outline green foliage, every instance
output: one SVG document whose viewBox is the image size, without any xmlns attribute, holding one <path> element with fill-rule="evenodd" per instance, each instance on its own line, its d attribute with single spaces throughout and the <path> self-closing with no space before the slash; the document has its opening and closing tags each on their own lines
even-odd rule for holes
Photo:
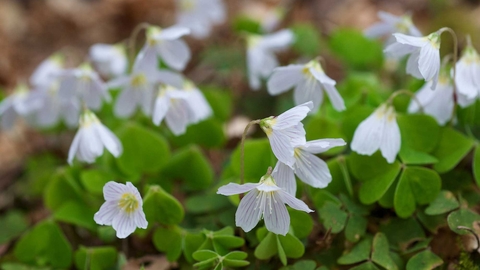
<svg viewBox="0 0 480 270">
<path fill-rule="evenodd" d="M 4 244 L 19 236 L 23 232 L 28 228 L 28 224 L 25 215 L 20 212 L 16 210 L 11 210 L 5 214 L 0 217 L 0 245 Z"/>
<path fill-rule="evenodd" d="M 257 230 L 257 237 L 260 241 L 260 244 L 256 248 L 254 253 L 255 257 L 262 260 L 266 260 L 276 255 L 277 255 L 284 266 L 287 265 L 287 258 L 300 258 L 304 254 L 305 248 L 301 241 L 292 234 L 288 233 L 284 236 L 275 234 L 271 232 L 268 232 L 265 228 L 261 228 Z"/>
<path fill-rule="evenodd" d="M 429 215 L 437 215 L 446 213 L 451 211 L 459 207 L 459 203 L 451 191 L 441 191 L 435 199 L 435 200 L 431 202 L 427 208 L 425 209 L 425 213 Z"/>
<path fill-rule="evenodd" d="M 461 226 L 469 228 L 473 230 L 473 223 L 479 221 L 480 219 L 480 215 L 468 209 L 460 209 L 458 210 L 450 213 L 447 218 L 448 224 L 451 230 L 459 234 L 465 234 L 469 233 L 468 231 L 460 229 L 457 227 Z"/>
<path fill-rule="evenodd" d="M 183 231 L 180 228 L 175 226 L 170 227 L 160 227 L 156 229 L 153 238 L 153 242 L 156 248 L 160 251 L 165 252 L 168 260 L 171 261 L 176 261 L 181 256 L 182 248 Z"/>
<path fill-rule="evenodd" d="M 320 49 L 320 37 L 317 30 L 310 24 L 304 23 L 300 23 L 292 25 L 291 29 L 295 35 L 295 40 L 292 45 L 292 49 L 296 52 L 301 55 L 312 57 L 317 56 Z"/>
<path fill-rule="evenodd" d="M 275 165 L 274 161 L 275 161 L 268 139 L 259 139 L 249 140 L 245 142 L 244 157 L 245 157 L 244 170 L 244 176 L 246 182 L 258 182 L 261 177 L 265 174 L 267 168 Z M 235 176 L 233 179 L 233 182 L 237 182 L 240 174 L 240 145 L 234 151 L 231 156 L 230 163 L 230 167 Z"/>
<path fill-rule="evenodd" d="M 180 223 L 183 219 L 184 215 L 184 211 L 182 206 L 175 197 L 174 197 L 161 188 L 160 186 L 155 185 L 150 187 L 147 193 L 144 197 L 143 209 L 150 226 L 155 222 L 166 225 L 174 225 Z"/>
<path fill-rule="evenodd" d="M 53 217 L 56 220 L 86 228 L 92 231 L 95 231 L 97 227 L 93 219 L 94 214 L 95 210 L 89 207 L 84 204 L 76 202 L 68 202 L 63 204 L 60 208 L 56 210 Z"/>
<path fill-rule="evenodd" d="M 321 117 L 314 117 L 309 120 L 305 126 L 306 133 L 306 137 L 307 141 L 311 140 L 315 140 L 321 138 L 345 138 L 340 129 L 340 126 L 332 121 Z M 341 147 L 335 147 L 321 154 L 328 155 L 334 155 L 343 152 L 347 146 L 343 146 Z"/>
<path fill-rule="evenodd" d="M 443 260 L 436 255 L 432 252 L 427 250 L 425 250 L 413 256 L 408 262 L 406 268 L 408 270 L 424 270 L 433 269 L 443 264 Z"/>
<path fill-rule="evenodd" d="M 71 265 L 73 256 L 72 247 L 57 224 L 52 221 L 46 220 L 39 223 L 32 229 L 26 232 L 17 243 L 14 249 L 14 254 L 17 259 L 23 263 L 40 265 L 41 266 L 50 266 L 56 268 L 67 268 Z"/>
<path fill-rule="evenodd" d="M 112 173 L 102 170 L 94 169 L 90 169 L 92 170 L 86 170 L 81 172 L 80 179 L 83 186 L 87 191 L 93 194 L 100 195 L 104 194 L 103 193 L 103 189 L 104 185 L 113 179 L 114 177 Z"/>
<path fill-rule="evenodd" d="M 242 267 L 246 266 L 250 264 L 250 262 L 245 260 L 248 256 L 246 252 L 235 251 L 231 252 L 224 256 L 221 256 L 215 252 L 210 250 L 199 250 L 193 253 L 193 258 L 199 262 L 193 265 L 198 269 L 224 269 L 224 267 Z"/>
<path fill-rule="evenodd" d="M 230 249 L 241 247 L 244 243 L 244 239 L 239 237 L 234 236 L 233 228 L 229 227 L 226 227 L 218 231 L 212 231 L 204 230 L 201 232 L 205 235 L 205 239 L 198 249 L 204 249 L 213 250 L 219 254 L 227 254 Z"/>
<path fill-rule="evenodd" d="M 433 153 L 434 156 L 438 159 L 438 163 L 434 164 L 434 169 L 441 173 L 447 172 L 454 168 L 467 154 L 471 149 L 473 145 L 473 141 L 463 135 L 459 132 L 447 127 L 444 127 L 441 132 L 439 144 Z"/>
<path fill-rule="evenodd" d="M 80 248 L 76 251 L 74 256 L 75 260 L 75 265 L 77 269 L 88 269 L 95 270 L 110 269 L 115 267 L 117 262 L 117 251 L 115 247 L 88 247 L 80 246 Z"/>
</svg>

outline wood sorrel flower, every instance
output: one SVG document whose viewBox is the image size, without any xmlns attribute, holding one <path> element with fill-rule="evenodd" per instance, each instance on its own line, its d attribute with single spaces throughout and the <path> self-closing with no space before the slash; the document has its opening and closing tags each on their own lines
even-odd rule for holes
<svg viewBox="0 0 480 270">
<path fill-rule="evenodd" d="M 333 106 L 338 111 L 346 110 L 343 99 L 340 95 L 335 87 L 336 82 L 327 76 L 318 62 L 313 60 L 304 65 L 290 65 L 283 67 L 278 67 L 274 69 L 272 74 L 267 83 L 268 91 L 271 95 L 278 95 L 294 87 L 294 100 L 296 105 L 302 104 L 308 101 L 313 101 L 313 108 L 311 113 L 315 113 L 317 111 L 323 100 L 323 92 L 325 91 Z"/>
<path fill-rule="evenodd" d="M 221 23 L 225 20 L 226 12 L 224 4 L 222 0 L 176 0 L 177 8 L 177 25 L 189 28 L 193 37 L 201 39 L 206 37 L 210 34 L 212 26 L 215 24 Z"/>
<path fill-rule="evenodd" d="M 364 30 L 365 36 L 372 38 L 376 38 L 386 36 L 392 37 L 390 36 L 394 33 L 400 33 L 418 37 L 422 35 L 418 28 L 413 24 L 412 19 L 410 14 L 406 14 L 402 16 L 397 16 L 387 12 L 383 11 L 379 11 L 378 16 L 381 21 L 376 23 Z M 395 40 L 389 39 L 388 44 L 392 43 Z"/>
<path fill-rule="evenodd" d="M 261 178 L 259 183 L 249 183 L 241 185 L 233 183 L 220 187 L 216 194 L 228 196 L 248 192 L 248 194 L 241 200 L 235 215 L 236 226 L 240 227 L 246 232 L 250 231 L 256 226 L 262 217 L 264 218 L 266 229 L 276 234 L 287 235 L 290 223 L 290 218 L 285 203 L 297 210 L 307 212 L 313 212 L 304 202 L 298 199 L 277 185 L 272 175 L 268 174 Z"/>
<path fill-rule="evenodd" d="M 119 76 L 123 74 L 127 71 L 128 63 L 125 48 L 122 44 L 116 44 L 114 45 L 98 43 L 91 46 L 89 52 L 89 57 L 97 71 L 104 77 L 111 78 Z"/>
<path fill-rule="evenodd" d="M 469 105 L 475 101 L 479 97 L 480 93 L 480 57 L 475 48 L 471 45 L 469 40 L 469 43 L 464 50 L 461 58 L 456 64 L 456 76 L 455 81 L 457 88 L 458 93 L 464 96 L 458 99 L 460 106 L 465 107 Z"/>
<path fill-rule="evenodd" d="M 42 86 L 48 87 L 52 80 L 56 80 L 56 76 L 63 70 L 64 60 L 63 55 L 59 53 L 55 53 L 40 63 L 39 65 L 32 74 L 30 78 L 30 83 L 34 88 L 39 87 L 44 87 Z"/>
<path fill-rule="evenodd" d="M 294 152 L 294 147 L 298 145 L 302 145 L 306 143 L 304 125 L 299 121 L 302 121 L 312 109 L 313 105 L 311 101 L 302 104 L 297 106 L 283 113 L 276 117 L 272 116 L 261 120 L 259 124 L 268 137 L 273 152 L 277 158 L 277 159 L 292 168 L 293 164 L 295 163 Z"/>
<path fill-rule="evenodd" d="M 316 188 L 324 188 L 331 182 L 332 178 L 327 164 L 321 159 L 315 155 L 322 153 L 334 147 L 346 145 L 345 141 L 342 139 L 317 139 L 319 140 L 309 141 L 304 144 L 294 148 L 294 154 L 295 162 L 292 168 L 278 161 L 272 173 L 279 187 L 283 188 L 289 193 L 295 196 L 296 188 L 296 184 L 294 174 L 296 174 L 300 180 Z"/>
<path fill-rule="evenodd" d="M 401 141 L 401 134 L 396 119 L 396 115 L 393 106 L 385 104 L 383 104 L 372 113 L 368 118 L 361 122 L 355 131 L 351 145 L 352 150 L 362 155 L 371 155 L 380 149 L 382 156 L 386 159 L 388 163 L 393 163 L 400 149 Z"/>
<path fill-rule="evenodd" d="M 190 34 L 190 30 L 188 28 L 175 25 L 165 29 L 155 26 L 149 26 L 146 30 L 147 39 L 145 44 L 138 55 L 136 61 L 140 65 L 146 65 L 152 67 L 158 67 L 158 61 L 157 56 L 161 58 L 170 68 L 177 70 L 183 70 L 192 55 L 188 46 L 184 41 L 180 39 L 182 36 Z"/>
<path fill-rule="evenodd" d="M 102 105 L 102 100 L 109 102 L 111 98 L 106 85 L 101 79 L 97 72 L 92 69 L 91 65 L 87 63 L 84 63 L 77 68 L 63 71 L 60 73 L 61 81 L 59 92 L 60 97 L 65 100 L 69 100 L 76 97 L 81 102 L 85 102 L 85 103 L 89 109 L 96 110 L 100 109 Z"/>
<path fill-rule="evenodd" d="M 258 90 L 261 86 L 261 78 L 265 78 L 269 76 L 274 68 L 278 66 L 278 62 L 274 54 L 274 52 L 282 50 L 288 47 L 294 40 L 294 35 L 289 29 L 285 29 L 265 36 L 255 35 L 249 35 L 247 38 L 247 65 L 250 87 L 254 90 Z"/>
<path fill-rule="evenodd" d="M 183 85 L 181 89 L 188 93 L 187 102 L 191 109 L 191 117 L 190 121 L 192 124 L 197 123 L 206 119 L 210 117 L 213 113 L 213 112 L 208 102 L 203 94 L 190 80 L 184 79 Z"/>
<path fill-rule="evenodd" d="M 415 77 L 427 81 L 432 80 L 431 89 L 435 89 L 438 79 L 440 67 L 440 56 L 439 52 L 440 44 L 440 32 L 434 32 L 427 36 L 423 37 L 416 37 L 398 33 L 393 34 L 396 40 L 397 41 L 390 45 L 383 51 L 387 54 L 394 57 L 401 57 L 405 55 L 410 55 L 407 62 L 406 72 Z"/>
<path fill-rule="evenodd" d="M 153 122 L 155 125 L 159 125 L 165 117 L 167 125 L 174 135 L 180 135 L 185 133 L 187 127 L 191 122 L 193 116 L 188 100 L 189 95 L 186 91 L 182 91 L 170 86 L 161 86 L 155 102 L 153 113 Z"/>
<path fill-rule="evenodd" d="M 129 182 L 122 184 L 111 181 L 104 185 L 103 191 L 105 202 L 94 216 L 94 219 L 97 224 L 112 226 L 116 231 L 116 236 L 119 238 L 125 238 L 135 231 L 136 227 L 145 229 L 149 226 L 142 208 L 143 202 L 139 192 L 135 186 Z"/>
<path fill-rule="evenodd" d="M 11 95 L 2 100 L 0 104 L 1 128 L 4 129 L 9 129 L 14 125 L 16 120 L 18 116 L 26 116 L 30 114 L 41 106 L 41 102 L 36 94 L 29 90 L 25 84 L 19 84 Z"/>
<path fill-rule="evenodd" d="M 118 157 L 122 152 L 122 146 L 120 141 L 111 131 L 102 124 L 93 112 L 87 110 L 80 116 L 79 129 L 71 145 L 68 156 L 68 161 L 71 165 L 75 156 L 76 156 L 79 161 L 83 161 L 89 163 L 93 163 L 97 157 L 103 155 L 103 149 L 106 148 L 113 156 Z"/>
</svg>

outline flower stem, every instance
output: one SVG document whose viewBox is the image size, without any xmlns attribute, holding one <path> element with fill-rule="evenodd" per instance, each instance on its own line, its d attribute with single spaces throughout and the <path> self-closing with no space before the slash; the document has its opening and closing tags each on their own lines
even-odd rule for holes
<svg viewBox="0 0 480 270">
<path fill-rule="evenodd" d="M 396 91 L 388 98 L 387 103 L 390 105 L 392 105 L 394 99 L 398 96 L 404 94 L 402 95 L 407 95 L 411 97 L 417 104 L 419 107 L 421 113 L 425 112 L 424 111 L 423 107 L 419 100 L 418 99 L 415 94 L 410 91 L 405 89 L 401 89 L 401 90 Z"/>
<path fill-rule="evenodd" d="M 137 37 L 141 30 L 148 28 L 151 25 L 147 23 L 141 23 L 135 27 L 130 36 L 128 44 L 129 50 L 129 71 L 130 69 L 130 72 L 133 67 L 136 45 L 136 41 Z"/>
<path fill-rule="evenodd" d="M 480 248 L 480 241 L 479 237 L 475 232 L 475 231 L 468 227 L 462 226 L 457 226 L 457 229 L 461 230 L 465 230 L 471 233 L 475 238 L 477 242 L 477 248 L 476 246 L 475 250 L 479 250 Z"/>
<path fill-rule="evenodd" d="M 260 120 L 254 120 L 250 122 L 249 122 L 245 128 L 242 136 L 241 143 L 241 147 L 240 166 L 240 184 L 244 184 L 244 147 L 245 141 L 248 131 L 252 125 L 261 123 L 260 122 Z"/>
<path fill-rule="evenodd" d="M 457 58 L 458 44 L 458 40 L 456 34 L 451 28 L 447 27 L 444 27 L 439 30 L 438 31 L 438 32 L 440 36 L 443 32 L 447 32 L 452 36 L 454 44 L 453 49 L 453 79 L 452 77 L 453 83 L 454 96 L 456 93 L 456 68 Z M 454 103 L 454 108 L 451 116 L 450 123 L 454 123 L 453 122 L 456 112 L 456 104 L 455 105 Z M 455 97 L 454 99 L 455 104 L 456 102 Z"/>
</svg>

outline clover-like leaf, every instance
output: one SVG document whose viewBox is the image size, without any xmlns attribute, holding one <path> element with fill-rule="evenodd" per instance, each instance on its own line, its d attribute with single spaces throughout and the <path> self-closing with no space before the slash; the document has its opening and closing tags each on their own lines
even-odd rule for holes
<svg viewBox="0 0 480 270">
<path fill-rule="evenodd" d="M 425 210 L 425 213 L 429 215 L 437 215 L 449 212 L 459 207 L 459 204 L 453 193 L 449 191 L 443 190 L 438 195 L 429 205 Z"/>
<path fill-rule="evenodd" d="M 474 142 L 459 132 L 454 130 L 451 128 L 446 127 L 442 129 L 439 143 L 435 150 L 431 153 L 439 160 L 438 163 L 434 164 L 434 169 L 441 173 L 447 172 L 454 168 L 468 153 L 471 149 L 474 144 Z"/>
<path fill-rule="evenodd" d="M 428 270 L 433 269 L 443 264 L 443 260 L 432 252 L 428 250 L 425 250 L 413 256 L 408 262 L 406 266 L 406 270 Z"/>
</svg>

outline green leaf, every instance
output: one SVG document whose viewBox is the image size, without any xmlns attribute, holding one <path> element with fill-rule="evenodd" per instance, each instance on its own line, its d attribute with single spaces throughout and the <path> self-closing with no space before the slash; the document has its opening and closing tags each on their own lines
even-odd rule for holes
<svg viewBox="0 0 480 270">
<path fill-rule="evenodd" d="M 220 89 L 216 86 L 212 86 L 208 85 L 206 86 L 201 86 L 205 97 L 209 103 L 211 107 L 216 118 L 224 122 L 228 121 L 232 113 L 233 105 L 233 101 L 231 91 L 227 89 Z"/>
<path fill-rule="evenodd" d="M 345 138 L 340 129 L 340 126 L 336 123 L 332 121 L 322 117 L 315 116 L 308 121 L 305 125 L 306 137 L 307 141 L 314 140 L 320 138 Z M 343 152 L 347 146 L 342 146 L 340 147 L 335 147 L 321 154 L 324 155 L 334 155 Z"/>
<path fill-rule="evenodd" d="M 92 247 L 88 248 L 83 246 L 79 246 L 81 247 L 75 252 L 75 265 L 77 269 L 86 269 L 95 270 L 110 269 L 116 267 L 117 257 L 117 250 L 113 247 Z"/>
<path fill-rule="evenodd" d="M 260 34 L 261 32 L 261 27 L 260 22 L 254 20 L 249 17 L 244 15 L 239 15 L 241 16 L 236 16 L 232 21 L 232 26 L 234 31 L 238 33 L 248 32 L 251 33 L 255 33 Z"/>
<path fill-rule="evenodd" d="M 370 259 L 370 255 L 372 243 L 372 239 L 370 238 L 366 238 L 354 246 L 351 251 L 343 255 L 337 260 L 338 264 L 345 265 L 357 263 Z"/>
<path fill-rule="evenodd" d="M 184 255 L 188 262 L 192 264 L 193 260 L 192 254 L 196 251 L 197 251 L 204 241 L 205 239 L 204 235 L 199 233 L 189 233 L 187 232 L 184 239 Z"/>
<path fill-rule="evenodd" d="M 378 268 L 373 264 L 375 263 L 370 262 L 366 262 L 362 264 L 352 268 L 349 270 L 379 270 L 379 268 Z"/>
<path fill-rule="evenodd" d="M 34 267 L 30 265 L 21 264 L 17 263 L 11 263 L 5 262 L 7 263 L 3 263 L 0 265 L 0 269 L 5 270 L 51 270 L 51 268 L 47 267 Z"/>
<path fill-rule="evenodd" d="M 245 160 L 244 169 L 244 176 L 246 182 L 257 182 L 265 174 L 268 167 L 276 165 L 274 164 L 275 159 L 271 150 L 269 141 L 265 138 L 266 139 L 262 139 L 246 140 L 244 148 L 244 162 Z M 230 164 L 236 176 L 240 176 L 240 146 L 239 144 L 232 154 Z"/>
<path fill-rule="evenodd" d="M 466 209 L 460 209 L 458 210 L 453 212 L 448 215 L 447 221 L 450 228 L 450 229 L 458 234 L 468 234 L 469 232 L 465 230 L 461 230 L 457 229 L 458 226 L 462 226 L 467 227 L 471 229 L 473 229 L 473 223 L 480 220 L 480 215 L 471 211 L 472 210 Z"/>
<path fill-rule="evenodd" d="M 217 253 L 210 250 L 199 250 L 193 253 L 193 258 L 198 261 L 202 261 L 209 260 L 213 258 L 218 258 L 219 256 Z"/>
<path fill-rule="evenodd" d="M 456 131 L 451 128 L 446 127 L 442 129 L 439 143 L 437 147 L 433 152 L 433 155 L 440 161 L 434 165 L 434 169 L 441 173 L 447 172 L 454 168 L 468 153 L 474 144 L 473 141 L 457 131 Z"/>
<path fill-rule="evenodd" d="M 406 167 L 401 176 L 395 194 L 394 202 L 395 210 L 399 217 L 408 217 L 416 210 L 416 203 L 420 205 L 426 204 L 434 200 L 440 191 L 441 187 L 441 180 L 439 175 L 434 171 L 426 168 L 418 167 Z"/>
<path fill-rule="evenodd" d="M 351 143 L 355 131 L 361 122 L 366 119 L 369 115 L 373 113 L 374 109 L 368 106 L 362 105 L 354 105 L 351 107 L 348 106 L 348 100 L 347 96 L 344 96 L 347 108 L 342 126 L 342 131 L 346 136 L 346 141 Z M 364 81 L 359 79 L 355 79 L 355 82 L 346 84 L 343 88 L 346 90 L 341 91 L 342 87 L 340 86 L 343 82 L 339 85 L 339 91 L 344 94 L 347 90 L 351 90 L 351 87 L 358 88 L 357 98 L 351 101 L 353 103 L 358 102 L 361 98 L 367 94 L 368 89 L 369 85 Z M 378 82 L 374 83 L 377 84 Z M 374 88 L 377 89 L 377 87 Z"/>
<path fill-rule="evenodd" d="M 267 234 L 256 248 L 254 252 L 255 257 L 259 259 L 264 260 L 268 259 L 277 254 L 278 250 L 277 239 L 276 235 L 270 232 L 267 233 Z"/>
<path fill-rule="evenodd" d="M 175 226 L 169 227 L 158 227 L 155 231 L 152 240 L 157 250 L 161 251 L 166 253 L 167 259 L 172 262 L 178 260 L 181 254 L 182 250 L 182 231 L 179 227 Z"/>
<path fill-rule="evenodd" d="M 409 148 L 406 146 L 407 147 L 402 147 L 399 153 L 399 155 L 403 163 L 409 165 L 416 165 L 433 164 L 438 162 L 438 159 L 424 152 L 417 151 Z"/>
<path fill-rule="evenodd" d="M 423 226 L 433 233 L 436 234 L 438 233 L 438 229 L 445 226 L 446 224 L 446 216 L 445 214 L 441 215 L 435 215 L 433 216 L 425 214 L 423 211 L 418 211 L 416 214 L 418 219 L 422 224 Z"/>
<path fill-rule="evenodd" d="M 475 180 L 478 186 L 480 187 L 480 148 L 477 143 L 474 154 L 473 167 L 473 172 Z"/>
<path fill-rule="evenodd" d="M 114 175 L 111 173 L 105 171 L 94 169 L 90 169 L 92 170 L 86 170 L 81 172 L 80 179 L 82 184 L 88 192 L 93 193 L 91 194 L 102 195 L 103 193 L 103 189 L 104 185 L 113 179 L 114 179 Z"/>
<path fill-rule="evenodd" d="M 293 235 L 289 233 L 288 232 L 286 236 L 278 235 L 277 236 L 282 247 L 285 252 L 286 257 L 290 258 L 294 258 L 294 259 L 302 257 L 305 251 L 305 248 L 303 244 L 298 238 Z"/>
<path fill-rule="evenodd" d="M 172 196 L 161 188 L 160 186 L 155 185 L 150 187 L 147 193 L 144 198 L 143 207 L 146 217 L 146 218 L 152 226 L 154 222 L 158 222 L 162 224 L 169 225 L 174 225 L 180 223 L 183 219 L 184 215 L 184 211 L 182 206 L 175 197 Z"/>
<path fill-rule="evenodd" d="M 347 240 L 354 243 L 360 240 L 365 234 L 367 226 L 367 219 L 361 216 L 354 213 L 351 213 L 348 219 L 347 224 L 345 228 L 345 236 Z"/>
<path fill-rule="evenodd" d="M 65 169 L 56 174 L 45 189 L 44 194 L 44 203 L 50 210 L 54 211 L 60 208 L 64 204 L 71 201 L 81 203 L 85 203 L 82 198 L 81 193 L 81 189 L 78 184 L 73 177 L 68 169 Z"/>
<path fill-rule="evenodd" d="M 280 268 L 280 270 L 315 270 L 317 264 L 315 261 L 311 260 L 303 260 L 297 262 L 293 265 L 291 265 Z M 321 268 L 317 268 L 317 270 L 319 269 L 323 269 Z"/>
<path fill-rule="evenodd" d="M 425 239 L 425 233 L 421 226 L 414 218 L 411 217 L 406 219 L 396 218 L 390 219 L 384 224 L 380 225 L 380 231 L 384 233 L 387 237 L 391 247 L 397 247 L 401 250 L 405 250 L 410 244 L 418 240 Z"/>
<path fill-rule="evenodd" d="M 373 240 L 372 249 L 372 253 L 371 257 L 372 261 L 383 267 L 388 270 L 394 270 L 398 269 L 397 265 L 394 262 L 390 256 L 389 249 L 389 244 L 386 236 L 382 233 L 377 233 L 374 238 Z"/>
<path fill-rule="evenodd" d="M 20 262 L 35 264 L 40 262 L 44 265 L 48 265 L 57 268 L 68 268 L 71 264 L 73 255 L 72 252 L 72 247 L 56 223 L 47 220 L 39 223 L 32 229 L 26 232 L 16 244 L 14 251 L 15 256 Z"/>
<path fill-rule="evenodd" d="M 440 128 L 434 118 L 428 115 L 424 114 L 409 114 L 407 115 L 398 115 L 397 120 L 401 133 L 402 140 L 401 149 L 406 148 L 409 150 L 402 150 L 405 152 L 411 150 L 426 153 L 430 153 L 436 147 L 439 140 Z"/>
<path fill-rule="evenodd" d="M 121 156 L 115 159 L 118 168 L 124 173 L 128 175 L 141 175 L 145 173 L 156 173 L 168 162 L 170 155 L 170 151 L 167 141 L 159 134 L 135 124 L 129 124 L 118 133 L 123 146 L 123 152 Z"/>
<path fill-rule="evenodd" d="M 319 209 L 323 207 L 326 202 L 330 202 L 340 207 L 342 204 L 342 203 L 337 197 L 333 195 L 329 192 L 325 190 L 320 190 L 316 189 L 316 192 L 313 199 L 315 206 L 315 208 Z"/>
<path fill-rule="evenodd" d="M 325 228 L 330 229 L 332 233 L 337 233 L 343 230 L 347 221 L 348 214 L 339 208 L 341 207 L 331 202 L 327 201 L 319 211 L 319 215 Z"/>
<path fill-rule="evenodd" d="M 406 266 L 406 270 L 428 270 L 433 269 L 443 264 L 443 260 L 439 257 L 430 251 L 429 250 L 425 250 L 413 256 L 408 262 Z"/>
<path fill-rule="evenodd" d="M 180 147 L 185 146 L 189 144 L 197 144 L 209 148 L 221 147 L 225 142 L 226 138 L 224 132 L 223 126 L 221 121 L 214 118 L 210 118 L 195 124 L 188 126 L 185 133 L 178 136 L 171 134 L 167 137 L 175 146 Z"/>
<path fill-rule="evenodd" d="M 12 210 L 3 215 L 0 218 L 0 245 L 2 245 L 17 237 L 28 228 L 28 224 L 27 220 L 24 215 L 20 212 L 16 210 Z"/>
<path fill-rule="evenodd" d="M 231 204 L 227 197 L 223 196 L 219 196 L 218 194 L 202 194 L 198 195 L 191 196 L 186 199 L 185 206 L 187 212 L 194 214 L 211 213 L 227 207 L 231 206 Z"/>
<path fill-rule="evenodd" d="M 226 258 L 222 261 L 224 265 L 224 266 L 231 267 L 242 267 L 246 266 L 250 264 L 250 262 L 245 260 L 236 260 L 226 259 Z"/>
<path fill-rule="evenodd" d="M 59 209 L 55 211 L 54 216 L 55 220 L 60 221 L 71 224 L 86 228 L 94 232 L 98 227 L 94 221 L 93 217 L 96 211 L 84 204 L 76 202 L 68 202 L 64 204 Z"/>
<path fill-rule="evenodd" d="M 401 168 L 401 164 L 397 161 L 394 161 L 393 166 L 389 166 L 387 171 L 373 178 L 362 183 L 360 187 L 359 193 L 359 197 L 360 201 L 364 204 L 370 204 L 375 202 L 382 198 L 395 180 L 399 173 Z"/>
<path fill-rule="evenodd" d="M 287 264 L 287 259 L 285 251 L 279 240 L 278 235 L 277 237 L 277 246 L 278 250 L 277 253 L 280 260 L 285 267 Z"/>
<path fill-rule="evenodd" d="M 344 205 L 345 205 L 346 209 L 349 213 L 354 213 L 360 215 L 368 215 L 369 213 L 368 209 L 364 206 L 360 204 L 354 200 L 344 194 L 340 194 L 340 198 Z"/>
<path fill-rule="evenodd" d="M 362 70 L 381 67 L 383 60 L 383 50 L 380 43 L 365 37 L 360 31 L 351 29 L 339 29 L 331 33 L 329 45 L 334 55 L 341 59 L 348 67 L 355 69 L 362 69 Z"/>
<path fill-rule="evenodd" d="M 352 152 L 347 159 L 347 164 L 350 171 L 355 178 L 363 182 L 369 181 L 378 176 L 384 175 L 390 171 L 395 170 L 398 166 L 398 161 L 391 164 L 387 163 L 384 157 L 382 157 L 380 152 L 378 151 L 371 156 L 362 155 Z"/>
<path fill-rule="evenodd" d="M 247 258 L 248 256 L 249 255 L 245 252 L 239 251 L 233 251 L 224 256 L 226 258 L 224 259 L 235 260 L 243 260 Z"/>
<path fill-rule="evenodd" d="M 186 188 L 192 190 L 197 190 L 204 189 L 212 183 L 214 176 L 213 170 L 208 160 L 197 146 L 190 146 L 180 150 L 174 154 L 162 172 L 167 177 L 174 179 L 179 178 L 183 180 Z"/>
<path fill-rule="evenodd" d="M 294 235 L 300 239 L 306 238 L 309 235 L 313 228 L 313 220 L 311 216 L 307 213 L 301 211 L 293 210 L 289 208 L 288 211 L 290 216 L 290 220 L 291 220 L 290 224 L 293 229 L 294 233 Z"/>
<path fill-rule="evenodd" d="M 457 200 L 452 192 L 443 190 L 437 196 L 430 204 L 425 210 L 425 213 L 429 215 L 437 215 L 449 212 L 459 207 L 459 204 Z"/>
<path fill-rule="evenodd" d="M 292 24 L 291 29 L 295 35 L 295 40 L 292 45 L 292 49 L 299 54 L 305 56 L 313 57 L 318 55 L 320 47 L 320 37 L 317 29 L 313 25 L 306 23 L 297 23 L 293 25 Z"/>
</svg>

